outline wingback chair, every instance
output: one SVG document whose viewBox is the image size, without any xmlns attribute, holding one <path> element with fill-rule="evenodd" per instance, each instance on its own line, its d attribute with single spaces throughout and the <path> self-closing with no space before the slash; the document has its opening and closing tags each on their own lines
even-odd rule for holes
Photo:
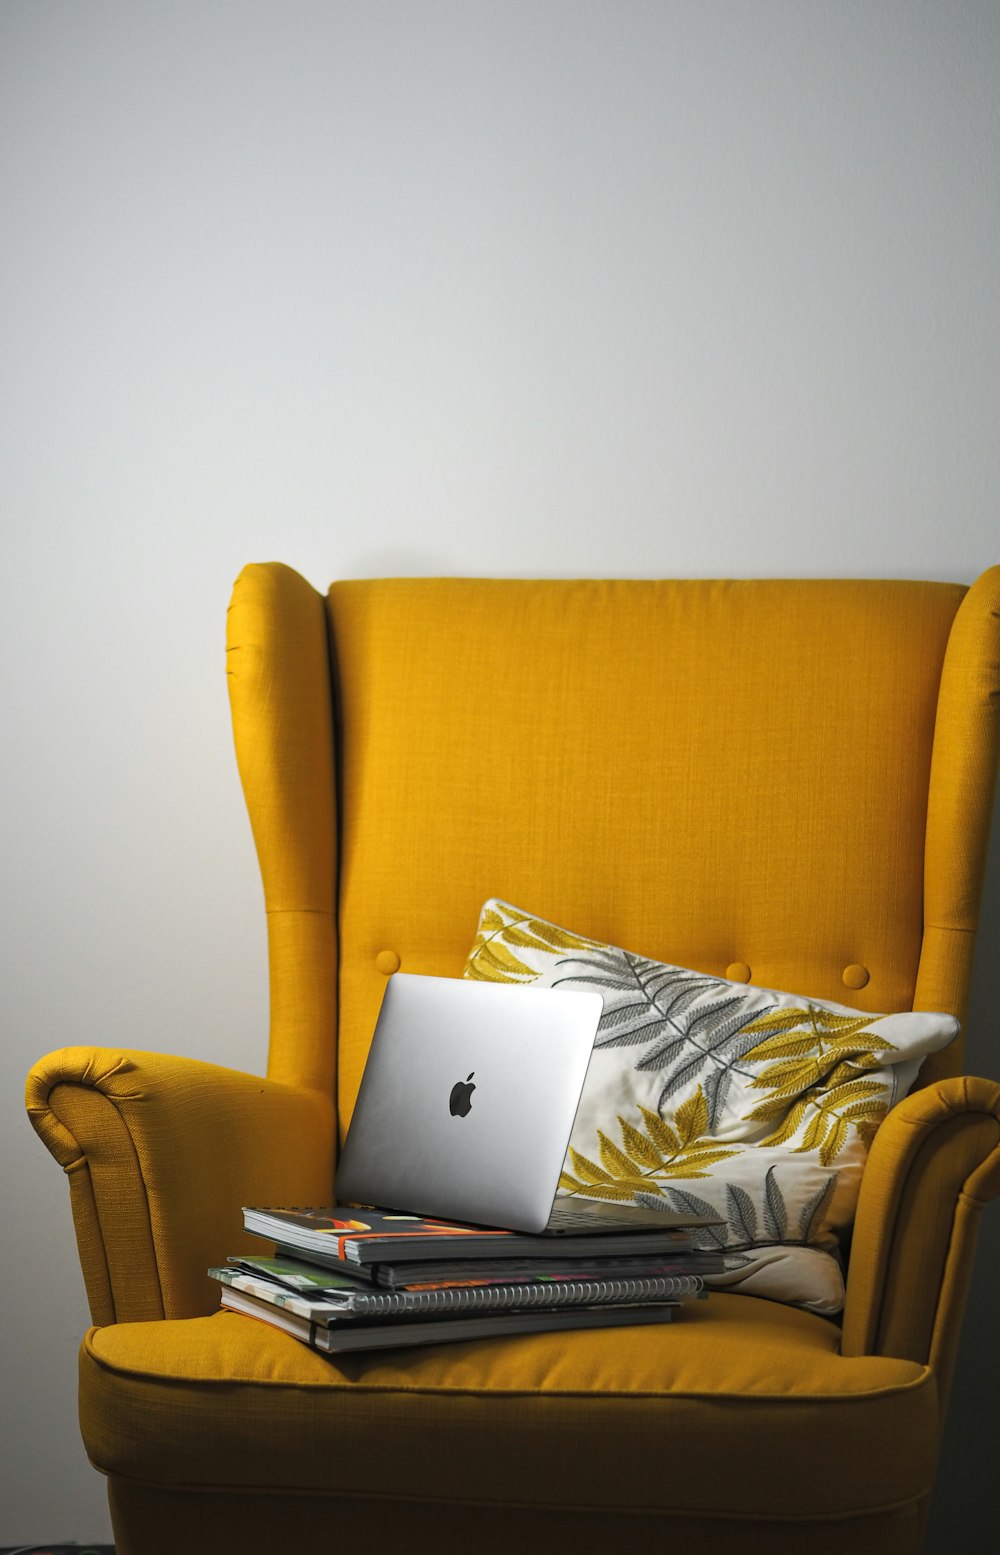
<svg viewBox="0 0 1000 1555">
<path fill-rule="evenodd" d="M 710 1549 L 716 1554 L 919 1550 L 981 1208 L 1000 1188 L 1000 1086 L 963 1075 L 960 1042 L 935 1054 L 875 1135 L 861 1187 L 842 1320 L 740 1293 L 716 1292 L 668 1326 L 544 1334 L 329 1359 L 255 1320 L 223 1312 L 206 1267 L 257 1243 L 242 1234 L 241 1205 L 329 1203 L 338 1143 L 350 1116 L 383 988 L 395 969 L 458 976 L 484 901 L 495 894 L 601 940 L 692 968 L 849 1004 L 866 1011 L 965 1010 L 996 775 L 1000 702 L 1000 567 L 966 587 L 907 581 L 526 581 L 418 579 L 338 582 L 324 597 L 286 565 L 245 568 L 228 613 L 228 670 L 238 761 L 262 873 L 269 935 L 271 1022 L 267 1078 L 127 1048 L 65 1048 L 40 1061 L 28 1079 L 30 1120 L 67 1174 L 92 1317 L 81 1351 L 80 1413 L 87 1454 L 107 1478 L 119 1555 L 384 1549 L 497 1552 L 519 1547 Z"/>
</svg>

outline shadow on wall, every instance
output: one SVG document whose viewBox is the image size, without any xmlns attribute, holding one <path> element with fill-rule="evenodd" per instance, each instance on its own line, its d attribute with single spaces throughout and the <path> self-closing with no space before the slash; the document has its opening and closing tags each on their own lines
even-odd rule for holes
<svg viewBox="0 0 1000 1555">
<path fill-rule="evenodd" d="M 996 1402 L 1000 1394 L 1000 1357 L 996 1344 L 996 1291 L 1000 1286 L 1000 1205 L 994 1205 L 983 1214 L 980 1240 L 942 1448 L 937 1484 L 923 1555 L 953 1555 L 958 1535 L 967 1547 L 994 1548 L 996 1529 L 994 1498 L 985 1488 L 995 1484 L 997 1447 Z M 1000 873 L 1000 816 L 995 808 L 967 1023 L 966 1071 L 992 1079 L 1000 1079 Z"/>
</svg>

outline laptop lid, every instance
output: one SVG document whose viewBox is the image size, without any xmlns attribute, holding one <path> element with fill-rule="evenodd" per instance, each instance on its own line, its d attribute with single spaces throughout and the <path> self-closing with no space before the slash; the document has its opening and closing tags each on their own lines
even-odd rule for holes
<svg viewBox="0 0 1000 1555">
<path fill-rule="evenodd" d="M 355 1202 L 530 1232 L 542 1232 L 548 1224 L 603 1005 L 600 993 L 519 986 L 400 973 L 389 978 L 355 1108 L 337 1169 L 336 1192 L 339 1203 Z"/>
</svg>

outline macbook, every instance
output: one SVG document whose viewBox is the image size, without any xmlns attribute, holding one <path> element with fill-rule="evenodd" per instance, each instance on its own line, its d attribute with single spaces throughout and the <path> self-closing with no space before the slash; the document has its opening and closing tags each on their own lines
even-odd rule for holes
<svg viewBox="0 0 1000 1555">
<path fill-rule="evenodd" d="M 605 1230 L 669 1224 L 667 1217 L 626 1205 L 560 1200 L 554 1212 L 556 1192 L 604 1003 L 599 993 L 426 976 L 397 972 L 387 984 L 352 1120 L 336 1172 L 337 1202 L 361 1204 L 527 1232 Z"/>
</svg>

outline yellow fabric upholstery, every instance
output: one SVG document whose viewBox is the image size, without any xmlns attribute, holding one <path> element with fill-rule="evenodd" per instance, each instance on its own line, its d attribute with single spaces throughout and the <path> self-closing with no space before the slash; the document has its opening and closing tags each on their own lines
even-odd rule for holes
<svg viewBox="0 0 1000 1555">
<path fill-rule="evenodd" d="M 309 1202 L 328 1195 L 332 1172 L 332 1106 L 327 1096 L 192 1060 L 126 1050 L 67 1048 L 53 1053 L 33 1068 L 28 1080 L 27 1107 L 33 1123 L 72 1181 L 88 1184 L 74 1200 L 78 1238 L 94 1320 L 103 1323 L 182 1317 L 212 1310 L 218 1303 L 218 1290 L 205 1270 L 239 1246 L 259 1248 L 257 1241 L 242 1234 L 241 1204 L 276 1197 L 285 1202 Z"/>
<path fill-rule="evenodd" d="M 260 861 L 268 920 L 271 1003 L 270 1077 L 330 1094 L 334 1079 L 337 1048 L 335 911 L 337 854 L 330 670 L 323 603 L 319 595 L 291 568 L 279 565 L 246 567 L 234 590 L 227 621 L 227 671 L 238 762 Z"/>
<path fill-rule="evenodd" d="M 550 1335 L 328 1361 L 254 1320 L 221 1313 L 204 1268 L 240 1248 L 243 1202 L 317 1202 L 330 1196 L 338 1131 L 349 1119 L 385 978 L 396 968 L 458 976 L 484 899 L 518 900 L 597 939 L 721 976 L 738 962 L 741 978 L 875 1011 L 940 1008 L 963 1017 L 997 764 L 1000 705 L 1000 567 L 970 587 L 890 581 L 665 582 L 398 580 L 334 584 L 326 599 L 284 565 L 245 568 L 229 610 L 228 671 L 238 758 L 261 867 L 269 928 L 272 1027 L 267 1080 L 135 1050 L 66 1048 L 37 1064 L 27 1082 L 30 1119 L 67 1173 L 95 1328 L 81 1350 L 81 1418 L 88 1452 L 108 1477 L 119 1555 L 238 1551 L 380 1543 L 491 1555 L 517 1541 L 558 1541 L 595 1554 L 613 1542 L 702 1542 L 718 1555 L 864 1550 L 910 1555 L 919 1548 L 981 1205 L 1000 1190 L 1000 1087 L 962 1076 L 959 1044 L 935 1056 L 875 1139 L 859 1199 L 842 1330 L 821 1317 L 746 1296 L 715 1294 L 665 1328 Z"/>
<path fill-rule="evenodd" d="M 949 1010 L 964 1021 L 986 857 L 991 812 L 997 781 L 997 734 L 1000 712 L 1000 567 L 993 567 L 967 593 L 950 632 L 938 701 L 927 807 L 924 877 L 924 930 L 919 972 L 912 1007 Z M 946 1067 L 943 1055 L 927 1064 L 923 1076 L 925 1083 L 960 1070 Z"/>
<path fill-rule="evenodd" d="M 971 1253 L 966 1221 L 974 1228 L 984 1204 L 1000 1192 L 1000 1085 L 975 1078 L 959 1077 L 915 1092 L 892 1111 L 876 1136 L 867 1162 L 850 1266 L 842 1345 L 844 1356 L 878 1353 L 937 1360 L 942 1393 L 948 1387 Z M 961 1220 L 941 1212 L 941 1205 L 960 1206 Z"/>
<path fill-rule="evenodd" d="M 387 1485 L 398 1496 L 469 1504 L 496 1499 L 498 1461 L 516 1475 L 513 1497 L 522 1504 L 608 1511 L 620 1505 L 625 1484 L 632 1510 L 767 1517 L 775 1512 L 774 1478 L 801 1460 L 800 1440 L 820 1434 L 837 1472 L 816 1476 L 790 1472 L 782 1482 L 781 1514 L 788 1518 L 879 1510 L 920 1496 L 932 1467 L 937 1403 L 933 1374 L 917 1363 L 868 1357 L 845 1361 L 838 1354 L 838 1330 L 826 1320 L 749 1297 L 722 1294 L 687 1308 L 678 1323 L 650 1332 L 641 1328 L 541 1335 L 328 1360 L 264 1324 L 226 1313 L 190 1322 L 115 1326 L 91 1331 L 82 1347 L 81 1413 L 91 1457 L 105 1472 L 140 1480 L 154 1461 L 158 1481 L 192 1487 L 272 1486 L 332 1495 L 375 1495 Z M 719 1462 L 718 1412 L 738 1404 L 745 1422 L 738 1449 L 724 1465 Z M 908 1444 L 915 1420 L 923 1422 L 917 1454 Z M 662 1470 L 635 1474 L 636 1465 L 655 1459 Z M 483 1422 L 488 1420 L 489 1452 L 484 1452 Z"/>
<path fill-rule="evenodd" d="M 753 982 L 881 1011 L 911 1008 L 921 953 L 927 790 L 942 662 L 962 590 L 951 586 L 869 582 L 521 582 L 470 580 L 391 580 L 334 585 L 329 602 L 341 705 L 345 831 L 341 864 L 340 1119 L 349 1119 L 384 981 L 375 957 L 392 950 L 405 970 L 459 975 L 483 900 L 495 895 L 603 942 L 721 976 L 735 960 L 749 965 Z M 847 998 L 843 974 L 853 964 L 866 968 L 869 980 Z"/>
<path fill-rule="evenodd" d="M 530 1548 L 573 1551 L 573 1555 L 604 1555 L 616 1547 L 657 1552 L 678 1547 L 710 1551 L 717 1555 L 802 1555 L 804 1546 L 801 1522 L 776 1518 L 758 1521 L 640 1512 L 625 1506 L 607 1514 L 568 1506 L 526 1509 L 513 1501 L 477 1505 L 409 1500 L 404 1507 L 383 1491 L 374 1497 L 335 1498 L 293 1494 L 276 1496 L 161 1488 L 117 1478 L 110 1480 L 109 1491 L 115 1526 L 142 1528 L 142 1555 L 175 1555 L 179 1548 L 200 1555 L 228 1547 L 244 1555 L 274 1555 L 274 1551 L 384 1549 L 405 1538 L 409 1551 L 466 1552 L 472 1547 L 478 1555 L 508 1555 L 530 1538 Z M 883 1512 L 810 1524 L 806 1547 L 811 1555 L 842 1555 L 846 1547 L 860 1555 L 907 1555 L 918 1547 L 923 1510 L 908 1501 Z M 633 1479 L 648 1471 L 649 1451 L 632 1473 Z M 515 1470 L 509 1474 L 512 1492 L 516 1487 Z"/>
</svg>

